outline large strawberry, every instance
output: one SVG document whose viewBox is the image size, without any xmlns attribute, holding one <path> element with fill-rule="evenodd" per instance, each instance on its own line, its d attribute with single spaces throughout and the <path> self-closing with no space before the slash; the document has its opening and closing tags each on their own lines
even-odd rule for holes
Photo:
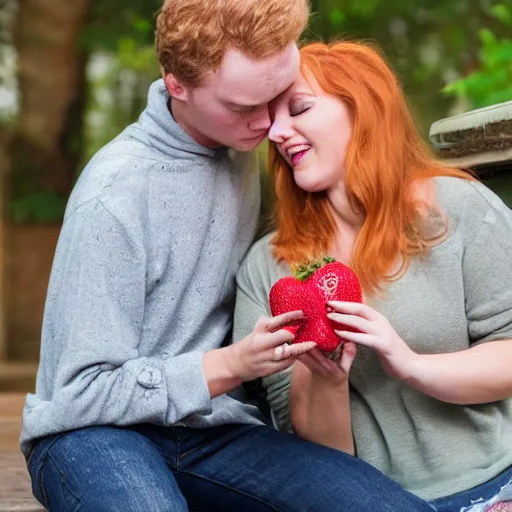
<svg viewBox="0 0 512 512">
<path fill-rule="evenodd" d="M 296 335 L 293 343 L 299 343 L 305 341 L 315 341 L 319 349 L 326 353 L 331 353 L 339 346 L 340 340 L 334 332 L 334 328 L 350 329 L 334 323 L 328 319 L 327 314 L 329 309 L 326 303 L 330 301 L 362 302 L 362 294 L 359 282 L 353 271 L 345 265 L 330 258 L 325 257 L 323 262 L 315 262 L 299 267 L 294 273 L 296 277 L 288 276 L 277 281 L 272 287 L 269 293 L 269 299 L 272 315 L 276 316 L 289 311 L 300 310 L 304 312 L 305 320 L 284 327 Z"/>
</svg>

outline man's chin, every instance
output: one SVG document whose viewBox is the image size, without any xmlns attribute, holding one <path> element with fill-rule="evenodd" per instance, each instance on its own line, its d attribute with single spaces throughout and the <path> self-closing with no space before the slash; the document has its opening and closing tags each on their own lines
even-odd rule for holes
<svg viewBox="0 0 512 512">
<path fill-rule="evenodd" d="M 251 151 L 255 149 L 265 140 L 266 136 L 260 136 L 253 139 L 244 139 L 237 141 L 231 147 L 237 151 L 243 152 L 247 152 Z"/>
</svg>

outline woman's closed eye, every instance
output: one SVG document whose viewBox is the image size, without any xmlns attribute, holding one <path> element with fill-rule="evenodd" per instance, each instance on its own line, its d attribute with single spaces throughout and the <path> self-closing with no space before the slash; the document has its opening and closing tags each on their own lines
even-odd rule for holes
<svg viewBox="0 0 512 512">
<path fill-rule="evenodd" d="M 290 116 L 293 117 L 297 116 L 309 110 L 314 104 L 313 102 L 309 101 L 296 101 L 290 105 Z"/>
</svg>

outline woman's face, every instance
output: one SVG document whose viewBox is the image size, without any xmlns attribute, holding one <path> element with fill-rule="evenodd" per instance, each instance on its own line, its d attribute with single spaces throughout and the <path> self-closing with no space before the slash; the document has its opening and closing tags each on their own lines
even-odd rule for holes
<svg viewBox="0 0 512 512">
<path fill-rule="evenodd" d="M 333 189 L 340 185 L 344 187 L 344 168 L 346 149 L 352 133 L 352 124 L 349 112 L 344 102 L 334 96 L 327 94 L 320 86 L 312 74 L 308 74 L 308 80 L 301 74 L 292 86 L 275 99 L 269 107 L 272 123 L 269 133 L 269 139 L 275 143 L 279 152 L 291 167 L 296 184 L 305 191 L 316 192 Z"/>
</svg>

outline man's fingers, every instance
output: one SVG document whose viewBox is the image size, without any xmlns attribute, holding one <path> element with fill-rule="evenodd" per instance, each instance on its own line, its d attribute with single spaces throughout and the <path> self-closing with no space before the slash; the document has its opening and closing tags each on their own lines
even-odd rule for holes
<svg viewBox="0 0 512 512">
<path fill-rule="evenodd" d="M 305 353 L 313 349 L 317 346 L 317 343 L 312 341 L 306 341 L 308 342 L 296 343 L 290 346 L 291 352 L 291 356 L 294 357 Z"/>
<path fill-rule="evenodd" d="M 304 320 L 304 313 L 299 310 L 297 311 L 293 311 L 287 312 L 282 314 L 268 319 L 267 328 L 268 331 L 273 331 L 289 323 L 300 320 Z"/>
<path fill-rule="evenodd" d="M 274 348 L 273 360 L 277 362 L 282 361 L 288 359 L 294 358 L 310 350 L 316 346 L 316 342 L 305 342 L 291 345 L 285 343 Z"/>
</svg>

